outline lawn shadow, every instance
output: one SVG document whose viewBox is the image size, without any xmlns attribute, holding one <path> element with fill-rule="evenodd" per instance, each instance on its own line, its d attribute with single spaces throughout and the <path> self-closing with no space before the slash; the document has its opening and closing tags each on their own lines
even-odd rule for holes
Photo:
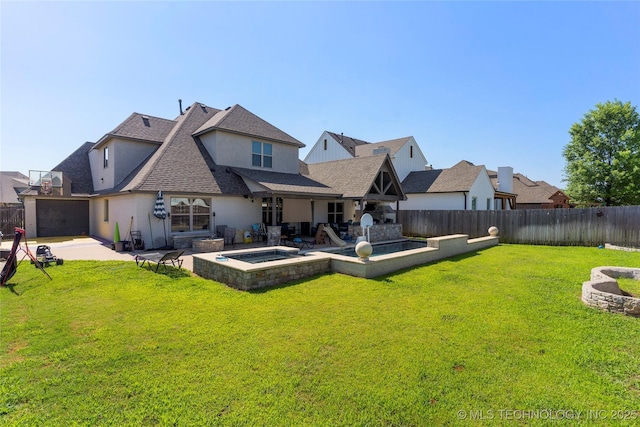
<svg viewBox="0 0 640 427">
<path fill-rule="evenodd" d="M 252 294 L 261 294 L 280 289 L 288 288 L 289 287 L 299 285 L 305 282 L 329 275 L 334 274 L 339 274 L 337 273 L 329 272 L 322 274 L 318 274 L 304 278 L 289 282 L 277 285 L 243 291 Z"/>
<path fill-rule="evenodd" d="M 178 279 L 192 277 L 192 273 L 188 269 L 182 268 L 179 269 L 175 267 L 160 266 L 156 272 L 155 266 L 145 266 L 140 268 L 142 268 L 153 273 L 158 274 L 164 275 L 170 278 L 174 279 Z"/>
<path fill-rule="evenodd" d="M 9 282 L 2 286 L 1 289 L 8 289 L 9 291 L 17 296 L 21 296 L 26 292 L 28 291 L 39 287 L 42 286 L 42 283 L 37 284 L 33 286 L 23 289 L 21 293 L 16 290 L 16 286 L 21 285 L 25 285 L 37 279 L 30 278 L 30 279 L 25 280 L 20 282 L 14 283 Z"/>
</svg>

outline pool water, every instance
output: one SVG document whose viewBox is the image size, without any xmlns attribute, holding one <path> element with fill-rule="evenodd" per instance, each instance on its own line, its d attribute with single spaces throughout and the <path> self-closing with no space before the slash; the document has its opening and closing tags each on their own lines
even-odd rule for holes
<svg viewBox="0 0 640 427">
<path fill-rule="evenodd" d="M 254 264 L 259 263 L 279 260 L 286 259 L 299 258 L 304 256 L 304 255 L 293 253 L 292 252 L 274 249 L 275 250 L 266 250 L 262 251 L 245 253 L 235 254 L 227 254 L 226 257 L 236 260 Z"/>
<path fill-rule="evenodd" d="M 427 242 L 425 241 L 406 240 L 406 241 L 388 243 L 378 244 L 373 244 L 373 252 L 369 257 L 374 257 L 380 255 L 395 253 L 407 250 L 423 248 L 427 248 Z M 330 250 L 329 252 L 334 254 L 352 257 L 358 257 L 353 247 L 336 250 Z"/>
</svg>

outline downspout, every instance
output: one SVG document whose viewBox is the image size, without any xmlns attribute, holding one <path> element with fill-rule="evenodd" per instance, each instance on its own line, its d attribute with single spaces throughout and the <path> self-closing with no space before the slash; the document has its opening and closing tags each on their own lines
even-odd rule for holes
<svg viewBox="0 0 640 427">
<path fill-rule="evenodd" d="M 465 192 L 463 192 L 464 200 L 464 210 L 467 210 L 467 193 Z"/>
</svg>

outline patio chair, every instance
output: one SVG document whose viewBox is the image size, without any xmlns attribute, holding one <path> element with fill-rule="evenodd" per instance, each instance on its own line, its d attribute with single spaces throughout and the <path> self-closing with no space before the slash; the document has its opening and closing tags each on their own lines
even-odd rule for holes
<svg viewBox="0 0 640 427">
<path fill-rule="evenodd" d="M 235 242 L 236 228 L 234 227 L 226 227 L 224 230 L 224 245 L 229 244 L 233 246 L 235 246 Z"/>
<path fill-rule="evenodd" d="M 253 241 L 257 242 L 258 241 L 266 240 L 267 233 L 266 231 L 266 227 L 264 223 L 257 223 L 252 225 L 253 237 Z"/>
<path fill-rule="evenodd" d="M 225 235 L 225 230 L 227 227 L 227 225 L 217 225 L 216 228 L 216 237 L 221 238 L 223 238 Z"/>
</svg>

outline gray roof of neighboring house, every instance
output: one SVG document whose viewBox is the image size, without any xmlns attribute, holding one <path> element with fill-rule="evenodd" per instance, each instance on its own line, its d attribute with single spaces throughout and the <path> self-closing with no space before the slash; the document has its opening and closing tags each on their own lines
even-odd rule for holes
<svg viewBox="0 0 640 427">
<path fill-rule="evenodd" d="M 358 157 L 320 163 L 301 165 L 301 171 L 308 171 L 309 175 L 312 179 L 320 182 L 340 192 L 346 198 L 358 199 L 363 198 L 368 194 L 372 184 L 380 171 L 386 167 L 393 171 L 390 159 L 387 155 L 383 156 L 376 156 Z M 402 193 L 402 188 L 397 189 Z M 405 194 L 401 194 L 402 199 Z"/>
<path fill-rule="evenodd" d="M 157 191 L 191 193 L 222 194 L 231 194 L 244 195 L 250 193 L 248 189 L 240 177 L 230 172 L 227 168 L 216 165 L 198 138 L 191 135 L 200 127 L 220 111 L 200 103 L 194 103 L 184 114 L 177 119 L 176 124 L 163 143 L 148 159 L 148 160 L 129 176 L 116 190 L 121 191 Z"/>
<path fill-rule="evenodd" d="M 521 174 L 515 172 L 513 183 L 513 192 L 517 194 L 517 200 L 518 204 L 541 204 L 550 203 L 551 201 L 550 197 L 558 191 L 561 191 L 556 187 L 551 185 L 543 181 L 533 181 Z"/>
<path fill-rule="evenodd" d="M 410 137 L 405 137 L 391 140 L 374 143 L 360 145 L 355 148 L 355 154 L 358 156 L 369 156 L 373 155 L 374 150 L 384 147 L 389 148 L 389 154 L 393 155 L 409 141 L 413 137 L 409 136 Z"/>
<path fill-rule="evenodd" d="M 356 147 L 371 143 L 341 134 L 339 134 L 332 132 L 326 131 L 329 135 L 344 147 L 348 152 L 350 154 L 355 157 L 356 153 Z"/>
<path fill-rule="evenodd" d="M 88 153 L 95 145 L 95 143 L 90 142 L 86 142 L 77 149 L 59 164 L 52 169 L 54 171 L 59 171 L 63 172 L 63 179 L 71 179 L 71 190 L 72 194 L 91 194 L 93 190 L 92 178 Z"/>
<path fill-rule="evenodd" d="M 132 113 L 127 119 L 120 124 L 113 130 L 102 137 L 97 144 L 98 146 L 105 141 L 115 137 L 162 143 L 176 124 L 176 120 L 170 120 L 136 113 Z"/>
<path fill-rule="evenodd" d="M 543 204 L 550 203 L 551 201 L 550 197 L 557 192 L 562 190 L 544 181 L 534 181 L 519 173 L 513 173 L 513 193 L 517 195 L 517 204 Z M 496 171 L 492 170 L 488 172 L 494 188 L 497 188 L 497 177 L 498 175 Z"/>
<path fill-rule="evenodd" d="M 477 166 L 467 161 L 463 160 L 452 167 L 448 169 L 417 171 L 411 172 L 404 180 L 402 184 L 405 193 L 441 193 L 469 191 L 471 187 L 483 169 L 483 166 Z"/>
<path fill-rule="evenodd" d="M 197 136 L 203 134 L 209 131 L 218 129 L 275 141 L 289 143 L 303 148 L 304 144 L 283 131 L 274 126 L 237 104 L 236 104 L 212 116 L 193 133 Z"/>
<path fill-rule="evenodd" d="M 0 172 L 0 204 L 16 204 L 20 203 L 18 196 L 19 193 L 29 188 L 29 178 L 20 172 L 14 171 L 8 171 L 4 172 Z"/>
<path fill-rule="evenodd" d="M 282 173 L 233 167 L 232 170 L 240 175 L 265 187 L 272 192 L 283 193 L 326 196 L 340 197 L 341 193 L 330 187 L 314 180 L 308 176 L 298 174 Z"/>
</svg>

